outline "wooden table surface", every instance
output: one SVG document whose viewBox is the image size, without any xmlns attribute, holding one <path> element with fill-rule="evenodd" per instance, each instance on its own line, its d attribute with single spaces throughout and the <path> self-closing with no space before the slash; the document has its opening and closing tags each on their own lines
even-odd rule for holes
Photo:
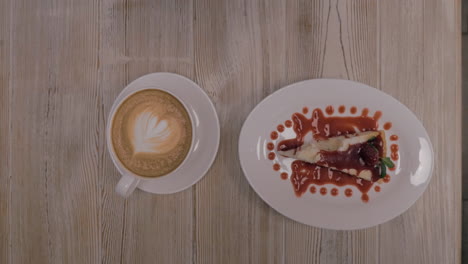
<svg viewBox="0 0 468 264">
<path fill-rule="evenodd" d="M 461 261 L 461 132 L 460 45 L 460 0 L 418 0 L 329 0 L 218 0 L 91 0 L 73 1 L 1 0 L 0 5 L 0 122 L 0 263 L 390 263 L 457 263 Z M 426 192 L 407 212 L 389 222 L 370 229 L 355 231 L 334 231 L 305 226 L 282 216 L 265 204 L 249 185 L 240 168 L 237 153 L 237 142 L 241 126 L 247 115 L 260 100 L 281 87 L 302 80 L 321 77 L 350 79 L 368 84 L 390 94 L 408 106 L 424 124 L 433 142 L 436 155 L 435 173 Z M 142 75 L 159 71 L 175 72 L 193 79 L 209 94 L 219 114 L 222 138 L 218 155 L 210 171 L 198 184 L 182 192 L 171 195 L 154 195 L 139 190 L 126 200 L 116 195 L 114 189 L 119 177 L 106 150 L 104 130 L 113 100 L 129 82 Z"/>
</svg>

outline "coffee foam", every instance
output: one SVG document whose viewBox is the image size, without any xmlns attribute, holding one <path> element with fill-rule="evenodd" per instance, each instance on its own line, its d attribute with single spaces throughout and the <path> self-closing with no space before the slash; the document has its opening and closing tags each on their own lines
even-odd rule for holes
<svg viewBox="0 0 468 264">
<path fill-rule="evenodd" d="M 189 115 L 181 103 L 173 96 L 165 92 L 158 90 L 144 90 L 132 95 L 121 104 L 115 114 L 112 127 L 112 136 L 114 149 L 119 159 L 124 166 L 131 171 L 141 176 L 154 177 L 165 175 L 179 166 L 185 158 L 190 148 L 192 139 L 191 123 Z"/>
<path fill-rule="evenodd" d="M 146 109 L 143 112 L 136 114 L 136 118 L 129 123 L 133 124 L 128 127 L 128 132 L 132 140 L 134 154 L 139 153 L 152 153 L 163 154 L 173 150 L 181 138 L 183 128 L 181 122 L 175 118 L 167 115 L 165 117 L 162 112 L 157 110 L 155 111 L 151 109 Z"/>
</svg>

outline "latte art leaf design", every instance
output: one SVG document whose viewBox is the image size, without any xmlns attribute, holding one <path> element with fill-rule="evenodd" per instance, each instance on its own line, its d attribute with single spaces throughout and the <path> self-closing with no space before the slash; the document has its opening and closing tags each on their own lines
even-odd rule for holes
<svg viewBox="0 0 468 264">
<path fill-rule="evenodd" d="M 134 147 L 134 152 L 137 153 L 147 152 L 158 153 L 164 152 L 164 146 L 163 146 L 171 134 L 171 130 L 168 121 L 162 120 L 156 116 L 149 112 L 142 112 L 136 119 L 134 125 L 133 141 Z"/>
</svg>

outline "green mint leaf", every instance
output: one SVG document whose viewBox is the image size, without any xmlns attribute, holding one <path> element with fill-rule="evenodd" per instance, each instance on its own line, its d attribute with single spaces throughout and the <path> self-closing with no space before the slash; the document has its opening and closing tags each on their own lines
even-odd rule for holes
<svg viewBox="0 0 468 264">
<path fill-rule="evenodd" d="M 384 163 L 382 161 L 380 164 L 381 171 L 380 178 L 384 178 L 386 175 L 386 167 Z"/>
<path fill-rule="evenodd" d="M 389 168 L 393 168 L 394 166 L 394 164 L 389 157 L 383 157 L 385 158 L 381 158 L 381 161 Z"/>
</svg>

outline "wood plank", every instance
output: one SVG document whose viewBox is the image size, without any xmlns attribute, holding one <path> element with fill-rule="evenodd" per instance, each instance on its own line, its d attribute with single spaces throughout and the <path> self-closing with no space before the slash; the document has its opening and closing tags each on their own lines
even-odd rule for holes
<svg viewBox="0 0 468 264">
<path fill-rule="evenodd" d="M 382 66 L 381 73 L 383 90 L 391 94 L 404 103 L 420 118 L 430 135 L 435 151 L 435 172 L 426 193 L 405 213 L 396 219 L 380 227 L 380 263 L 460 263 L 460 257 L 461 212 L 460 151 L 460 97 L 458 56 L 460 27 L 457 12 L 458 1 L 417 1 L 388 1 L 381 5 Z M 394 254 L 394 252 L 411 252 L 411 254 Z"/>
<path fill-rule="evenodd" d="M 462 257 L 461 259 L 462 261 L 468 259 L 468 201 L 466 201 L 464 200 L 462 204 L 463 204 L 463 208 L 462 232 Z"/>
<path fill-rule="evenodd" d="M 102 114 L 106 120 L 114 99 L 129 82 L 147 73 L 162 71 L 175 72 L 193 79 L 193 64 L 192 23 L 193 6 L 191 1 L 114 1 L 108 0 L 103 2 L 101 10 L 101 33 L 99 82 L 102 90 Z M 136 190 L 127 200 L 118 197 L 114 191 L 115 186 L 120 176 L 113 165 L 105 147 L 105 136 L 102 134 L 101 141 L 102 154 L 101 159 L 103 174 L 100 183 L 103 189 L 102 247 L 104 263 L 192 263 L 193 213 L 193 193 L 192 189 L 171 195 L 155 195 Z M 99 131 L 104 131 L 104 123 Z"/>
<path fill-rule="evenodd" d="M 329 78 L 339 78 L 355 80 L 377 87 L 379 80 L 378 72 L 379 64 L 377 22 L 378 22 L 376 1 L 317 1 L 313 2 L 300 0 L 289 2 L 287 11 L 288 53 L 287 59 L 288 63 L 287 71 L 288 81 L 293 82 L 299 80 L 324 77 Z M 378 259 L 378 228 L 354 231 L 335 231 L 316 228 L 303 225 L 288 219 L 285 225 L 285 263 L 376 263 Z"/>
<path fill-rule="evenodd" d="M 467 1 L 462 1 L 461 6 L 462 6 L 462 10 L 461 21 L 462 34 L 464 34 L 468 33 L 468 5 Z"/>
<path fill-rule="evenodd" d="M 283 218 L 264 203 L 249 186 L 241 170 L 238 159 L 237 147 L 240 128 L 247 115 L 262 98 L 284 85 L 285 45 L 285 9 L 286 1 L 281 0 L 269 1 L 196 1 L 194 31 L 196 71 L 196 80 L 208 93 L 214 102 L 219 115 L 221 127 L 221 141 L 217 158 L 211 170 L 196 187 L 196 206 L 195 263 L 280 263 L 283 259 Z"/>
<path fill-rule="evenodd" d="M 462 54 L 462 70 L 463 72 L 462 77 L 462 92 L 462 117 L 468 117 L 468 35 L 462 35 L 462 46 L 461 50 Z M 463 185 L 462 194 L 464 201 L 468 200 L 468 122 L 463 118 L 462 127 L 462 176 L 462 187 Z M 468 20 L 468 16 L 464 18 Z"/>
<path fill-rule="evenodd" d="M 100 89 L 99 118 L 99 148 L 99 159 L 100 173 L 99 182 L 101 197 L 100 222 L 101 230 L 101 246 L 102 254 L 101 259 L 103 264 L 123 263 L 122 257 L 125 251 L 124 246 L 125 233 L 126 209 L 128 206 L 128 199 L 124 200 L 115 193 L 115 187 L 120 177 L 120 175 L 114 166 L 107 150 L 105 131 L 106 124 L 109 112 L 114 100 L 129 81 L 126 74 L 127 64 L 129 60 L 126 55 L 126 10 L 125 5 L 126 1 L 108 0 L 101 1 L 99 26 L 100 24 L 100 33 L 98 81 Z"/>
<path fill-rule="evenodd" d="M 435 168 L 434 180 L 423 198 L 429 198 L 429 203 L 424 207 L 429 224 L 426 230 L 431 235 L 424 238 L 433 243 L 428 243 L 430 247 L 428 256 L 432 257 L 433 263 L 459 263 L 461 255 L 461 216 L 462 210 L 461 197 L 461 99 L 461 49 L 460 0 L 441 2 L 434 0 L 424 0 L 424 19 L 425 23 L 424 30 L 425 55 L 424 60 L 424 86 L 433 94 L 428 101 L 427 111 L 423 115 L 423 123 L 427 122 L 428 132 L 433 142 L 436 154 L 435 159 L 438 163 Z M 432 105 L 435 101 L 439 107 L 435 113 L 430 112 L 435 110 Z"/>
<path fill-rule="evenodd" d="M 0 1 L 0 63 L 0 78 L 0 263 L 8 263 L 10 259 L 10 220 L 11 216 L 10 183 L 10 151 L 12 144 L 10 136 L 10 97 L 11 93 L 10 80 L 10 39 L 11 27 L 10 23 L 11 9 L 11 1 Z"/>
<path fill-rule="evenodd" d="M 468 259 L 468 165 L 468 122 L 462 118 L 462 183 L 463 187 L 462 191 L 463 201 L 462 224 L 462 262 Z M 468 47 L 468 35 L 462 35 L 462 46 L 461 50 L 462 54 L 462 91 L 462 117 L 468 116 Z M 468 6 L 465 0 L 462 4 L 468 11 Z M 468 21 L 468 17 L 463 14 L 462 17 L 464 21 Z"/>
<path fill-rule="evenodd" d="M 380 7 L 381 33 L 381 84 L 382 89 L 399 100 L 414 111 L 424 107 L 425 101 L 419 99 L 423 90 L 424 52 L 422 48 L 424 45 L 423 0 L 403 1 L 383 2 Z M 421 218 L 422 208 L 417 206 L 422 202 L 420 200 L 411 209 L 394 220 L 382 225 L 380 229 L 380 242 L 383 247 L 379 249 L 380 255 L 380 261 L 386 263 L 419 263 L 424 258 L 424 253 L 419 250 L 425 243 L 422 238 L 426 235 L 422 230 Z M 411 252 L 413 254 L 394 254 L 395 249 Z M 412 251 L 407 251 L 409 246 Z"/>
<path fill-rule="evenodd" d="M 16 224 L 11 224 L 11 263 L 96 263 L 100 261 L 99 242 L 99 197 L 97 177 L 97 111 L 96 107 L 97 83 L 97 46 L 98 42 L 97 21 L 97 2 L 89 1 L 80 2 L 48 1 L 13 1 L 12 15 L 12 60 L 11 139 L 18 144 L 12 148 L 11 166 L 12 174 L 11 221 Z"/>
</svg>

